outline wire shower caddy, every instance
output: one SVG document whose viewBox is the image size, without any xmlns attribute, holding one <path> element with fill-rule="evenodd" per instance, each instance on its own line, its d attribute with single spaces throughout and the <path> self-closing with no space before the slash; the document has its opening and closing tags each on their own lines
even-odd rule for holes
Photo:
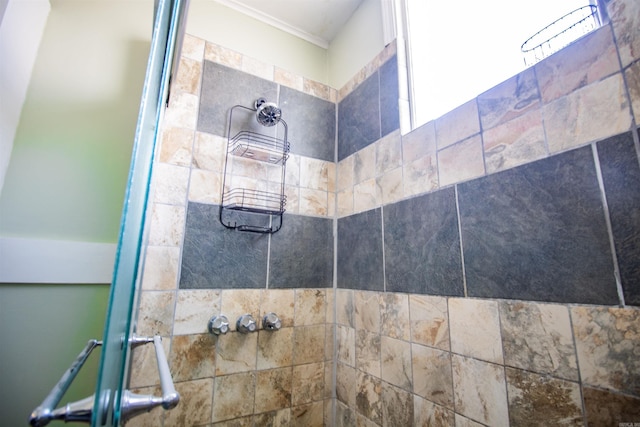
<svg viewBox="0 0 640 427">
<path fill-rule="evenodd" d="M 227 144 L 219 219 L 226 228 L 257 233 L 274 233 L 281 229 L 286 205 L 285 185 L 286 163 L 289 155 L 288 128 L 286 122 L 279 117 L 275 122 L 263 126 L 274 126 L 281 125 L 282 139 L 275 135 L 269 135 L 250 130 L 240 130 L 233 134 L 234 113 L 245 112 L 253 115 L 258 111 L 258 107 L 252 109 L 241 105 L 236 105 L 230 108 Z M 265 170 L 265 179 L 257 179 L 238 172 L 245 168 L 250 168 L 255 161 L 256 170 Z"/>
</svg>

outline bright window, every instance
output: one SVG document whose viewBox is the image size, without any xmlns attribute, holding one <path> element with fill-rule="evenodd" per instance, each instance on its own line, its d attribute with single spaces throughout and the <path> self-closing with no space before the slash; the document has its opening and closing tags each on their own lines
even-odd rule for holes
<svg viewBox="0 0 640 427">
<path fill-rule="evenodd" d="M 406 0 L 412 107 L 414 128 L 439 117 L 525 69 L 524 57 L 520 49 L 522 44 L 530 37 L 559 18 L 576 9 L 590 4 L 590 0 L 539 0 L 532 2 L 505 0 Z"/>
</svg>

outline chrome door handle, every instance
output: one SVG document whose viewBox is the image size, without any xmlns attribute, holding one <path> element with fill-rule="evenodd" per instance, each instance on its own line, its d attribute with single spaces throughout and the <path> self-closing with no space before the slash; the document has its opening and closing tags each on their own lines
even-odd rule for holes
<svg viewBox="0 0 640 427">
<path fill-rule="evenodd" d="M 58 404 L 93 350 L 98 346 L 102 345 L 102 342 L 92 339 L 87 344 L 43 401 L 30 415 L 30 425 L 36 427 L 41 427 L 46 425 L 53 420 L 75 421 L 91 423 L 91 409 L 93 405 L 93 396 L 81 400 L 77 402 L 68 404 L 62 408 L 54 409 Z"/>
<path fill-rule="evenodd" d="M 76 422 L 91 423 L 94 401 L 94 395 L 78 401 L 70 403 L 62 407 L 55 409 L 92 351 L 96 347 L 102 345 L 101 341 L 92 339 L 88 343 L 44 400 L 32 413 L 30 417 L 30 424 L 34 427 L 43 427 L 53 420 L 63 420 L 67 422 Z M 179 402 L 180 397 L 174 386 L 170 371 L 160 336 L 148 337 L 134 337 L 129 341 L 132 348 L 143 344 L 153 342 L 155 349 L 162 392 L 162 396 L 133 394 L 128 390 L 123 391 L 121 403 L 121 419 L 124 421 L 144 412 L 148 412 L 155 407 L 161 406 L 166 410 L 174 408 Z"/>
<path fill-rule="evenodd" d="M 169 410 L 175 407 L 179 403 L 180 397 L 179 393 L 175 390 L 169 367 L 162 344 L 162 340 L 160 336 L 155 336 L 151 338 L 134 337 L 131 342 L 132 347 L 142 344 L 153 342 L 155 347 L 156 357 L 162 392 L 162 396 L 146 395 L 136 394 L 126 390 L 123 392 L 121 404 L 121 420 L 125 421 L 142 413 L 151 411 L 155 407 L 162 406 L 165 410 Z"/>
</svg>

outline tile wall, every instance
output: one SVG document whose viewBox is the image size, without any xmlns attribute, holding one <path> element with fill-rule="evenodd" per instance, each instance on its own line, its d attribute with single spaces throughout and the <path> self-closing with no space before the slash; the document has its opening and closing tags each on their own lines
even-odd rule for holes
<svg viewBox="0 0 640 427">
<path fill-rule="evenodd" d="M 160 409 L 133 420 L 129 425 L 170 426 L 336 426 L 617 425 L 621 422 L 640 422 L 640 309 L 640 176 L 638 130 L 640 115 L 640 5 L 632 0 L 608 1 L 611 22 L 555 55 L 409 134 L 400 135 L 398 103 L 396 49 L 393 43 L 339 91 L 187 35 L 180 70 L 165 120 L 153 178 L 153 202 L 137 326 L 138 334 L 162 334 L 181 402 L 177 409 L 164 413 Z M 289 125 L 292 150 L 286 173 L 287 212 L 283 229 L 270 237 L 227 231 L 216 221 L 221 192 L 228 107 L 237 104 L 251 105 L 259 95 L 278 102 Z M 208 318 L 221 312 L 233 319 L 247 311 L 258 317 L 270 310 L 283 318 L 283 330 L 244 335 L 234 331 L 217 339 L 206 331 Z M 143 347 L 135 350 L 130 385 L 143 393 L 158 390 L 153 353 Z M 256 187 L 271 179 L 265 171 L 247 168 L 237 174 Z"/>
</svg>

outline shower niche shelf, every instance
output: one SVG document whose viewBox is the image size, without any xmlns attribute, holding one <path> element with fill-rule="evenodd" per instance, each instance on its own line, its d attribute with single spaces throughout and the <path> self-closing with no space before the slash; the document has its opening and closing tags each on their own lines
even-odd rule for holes
<svg viewBox="0 0 640 427">
<path fill-rule="evenodd" d="M 275 233 L 282 227 L 283 215 L 285 211 L 286 197 L 284 190 L 286 163 L 291 148 L 287 138 L 287 125 L 280 117 L 279 109 L 273 104 L 269 104 L 278 110 L 277 120 L 270 116 L 267 121 L 261 120 L 260 108 L 265 102 L 260 98 L 253 109 L 239 105 L 232 107 L 229 114 L 229 123 L 222 195 L 219 218 L 223 226 L 230 229 L 260 233 Z M 268 131 L 261 132 L 254 129 L 263 127 Z"/>
</svg>

